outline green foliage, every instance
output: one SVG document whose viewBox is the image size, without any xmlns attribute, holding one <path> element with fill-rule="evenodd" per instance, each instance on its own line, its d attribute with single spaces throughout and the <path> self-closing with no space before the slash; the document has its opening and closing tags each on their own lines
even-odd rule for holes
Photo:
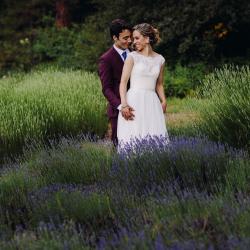
<svg viewBox="0 0 250 250">
<path fill-rule="evenodd" d="M 48 26 L 44 28 L 37 29 L 35 38 L 32 45 L 33 59 L 36 63 L 43 62 L 52 62 L 58 65 L 59 67 L 63 68 L 86 69 L 84 70 L 95 71 L 97 68 L 97 59 L 100 54 L 105 50 L 106 41 L 105 40 L 105 36 L 99 33 L 95 33 L 91 30 L 91 26 L 83 25 L 74 25 L 69 28 L 64 28 L 58 29 L 53 26 Z"/>
<path fill-rule="evenodd" d="M 87 46 L 83 45 L 82 40 L 86 41 L 87 44 L 93 41 L 86 38 L 89 36 L 93 37 L 93 33 L 87 34 L 88 30 L 84 32 L 84 39 L 83 37 L 82 26 L 75 23 L 82 23 L 89 14 L 96 9 L 86 1 L 65 1 L 71 16 L 69 19 L 72 23 L 71 27 L 60 30 L 55 28 L 56 14 L 56 0 L 42 0 L 26 1 L 20 0 L 18 3 L 11 0 L 7 1 L 3 0 L 0 6 L 0 24 L 1 28 L 0 41 L 0 71 L 0 75 L 2 75 L 10 70 L 28 70 L 37 64 L 53 60 L 64 67 L 70 67 L 90 69 L 95 68 L 95 62 L 91 61 L 85 62 L 85 55 L 89 53 Z M 92 51 L 93 55 L 96 52 Z"/>
<path fill-rule="evenodd" d="M 249 2 L 246 0 L 242 0 L 238 2 L 228 1 L 222 0 L 209 2 L 205 1 L 183 1 L 177 4 L 171 0 L 165 1 L 159 0 L 153 1 L 139 1 L 135 2 L 131 0 L 127 1 L 123 0 L 118 1 L 106 0 L 94 0 L 93 2 L 99 7 L 98 12 L 94 15 L 103 28 L 107 27 L 111 20 L 118 17 L 126 19 L 133 25 L 137 23 L 148 22 L 157 27 L 161 31 L 162 41 L 156 49 L 166 57 L 171 66 L 180 60 L 184 62 L 197 61 L 215 62 L 223 56 L 236 56 L 235 55 L 247 56 L 247 51 L 249 40 L 244 34 L 244 27 L 249 27 Z M 237 42 L 243 45 L 240 49 L 237 45 Z M 129 6 L 129 11 L 123 12 Z M 99 14 L 101 11 L 101 21 Z"/>
<path fill-rule="evenodd" d="M 4 223 L 9 224 L 13 223 L 16 224 L 22 223 L 27 217 L 23 215 L 30 209 L 29 204 L 27 198 L 27 193 L 39 185 L 32 177 L 31 178 L 23 168 L 18 170 L 10 171 L 0 176 L 0 224 Z"/>
<path fill-rule="evenodd" d="M 245 207 L 237 211 L 232 212 L 233 208 L 239 206 L 234 198 L 230 196 L 219 196 L 212 199 L 198 196 L 199 194 L 180 199 L 171 197 L 168 202 L 163 202 L 159 204 L 151 202 L 149 206 L 155 222 L 162 231 L 164 231 L 168 228 L 169 232 L 177 232 L 182 235 L 181 237 L 186 239 L 195 238 L 201 239 L 204 243 L 210 240 L 214 242 L 214 244 L 219 244 L 223 237 L 227 237 L 229 235 L 236 235 L 243 237 L 249 234 L 249 227 L 246 222 L 249 218 L 249 209 Z"/>
<path fill-rule="evenodd" d="M 27 159 L 27 163 L 29 171 L 36 174 L 40 178 L 44 185 L 47 185 L 55 183 L 71 183 L 87 185 L 95 184 L 106 179 L 111 166 L 111 155 L 108 149 L 101 145 L 96 145 L 88 141 L 79 142 L 79 148 L 77 148 L 73 145 L 61 143 L 57 148 L 41 150 L 36 153 L 33 152 L 30 159 Z"/>
<path fill-rule="evenodd" d="M 0 17 L 1 34 L 0 35 L 0 45 L 1 49 L 0 54 L 0 70 L 3 71 L 0 75 L 9 70 L 27 70 L 35 63 L 33 59 L 32 46 L 33 34 L 34 30 L 34 26 L 41 25 L 41 22 L 39 21 L 41 14 L 46 9 L 52 8 L 51 1 L 44 0 L 42 4 L 44 10 L 41 12 L 36 12 L 36 7 L 40 0 L 32 1 L 25 1 L 21 0 L 17 2 L 11 0 L 7 1 L 3 0 L 3 9 L 1 10 Z"/>
<path fill-rule="evenodd" d="M 245 147 L 249 149 L 250 145 L 250 98 L 249 100 L 250 92 L 250 70 L 249 66 L 244 66 L 240 67 L 234 66 L 225 66 L 222 68 L 216 70 L 205 78 L 200 93 L 202 97 L 207 99 L 202 108 L 200 113 L 201 113 L 202 122 L 197 125 L 199 130 L 214 140 L 226 142 L 230 145 L 237 147 Z"/>
<path fill-rule="evenodd" d="M 127 19 L 132 25 L 143 22 L 150 22 L 159 29 L 161 33 L 162 41 L 156 49 L 166 57 L 169 64 L 174 65 L 179 61 L 183 63 L 204 61 L 210 64 L 216 64 L 220 61 L 231 61 L 235 58 L 244 58 L 249 62 L 249 38 L 244 34 L 249 28 L 249 1 L 245 0 L 235 1 L 222 0 L 218 1 L 183 1 L 177 4 L 171 0 L 141 1 L 123 0 L 115 1 L 109 0 L 73 1 L 66 1 L 69 8 L 72 23 L 68 28 L 58 29 L 54 28 L 56 19 L 55 6 L 56 1 L 43 0 L 27 1 L 21 0 L 17 3 L 12 0 L 8 1 L 4 0 L 0 7 L 0 24 L 2 28 L 0 36 L 0 61 L 0 69 L 6 71 L 16 69 L 27 70 L 42 62 L 55 62 L 61 66 L 66 67 L 83 68 L 87 70 L 96 70 L 97 59 L 111 44 L 108 32 L 109 22 L 117 17 Z M 29 43 L 23 43 L 24 39 L 28 39 Z"/>
<path fill-rule="evenodd" d="M 250 184 L 249 186 L 250 180 L 250 162 L 240 158 L 236 160 L 238 161 L 233 161 L 229 163 L 229 167 L 227 173 L 227 185 L 226 189 L 230 192 L 240 191 L 244 193 L 249 193 L 250 189 Z"/>
<path fill-rule="evenodd" d="M 55 220 L 59 219 L 60 221 L 67 220 L 71 220 L 82 223 L 85 223 L 92 227 L 99 226 L 97 225 L 102 223 L 106 220 L 112 218 L 113 215 L 110 201 L 108 196 L 95 193 L 88 195 L 77 191 L 71 192 L 60 191 L 53 194 L 48 200 L 37 206 L 37 208 L 34 212 L 32 220 L 37 222 L 41 221 L 45 221 L 49 222 L 52 217 Z"/>
<path fill-rule="evenodd" d="M 0 133 L 1 153 L 3 154 L 9 151 L 14 152 L 20 150 L 27 140 L 36 140 L 37 142 L 42 140 L 55 137 L 59 135 L 79 134 L 81 133 L 85 134 L 89 133 L 103 136 L 106 131 L 107 126 L 107 122 L 105 114 L 106 106 L 105 100 L 101 91 L 100 82 L 96 75 L 84 72 L 69 70 L 61 71 L 55 68 L 49 68 L 35 71 L 27 75 L 17 75 L 0 80 Z"/>
<path fill-rule="evenodd" d="M 18 249 L 23 250 L 40 250 L 44 249 L 49 250 L 59 250 L 69 246 L 73 249 L 86 250 L 92 249 L 86 245 L 84 241 L 84 234 L 78 233 L 75 225 L 71 222 L 68 222 L 61 225 L 60 229 L 55 228 L 50 225 L 46 225 L 45 223 L 41 223 L 37 230 L 33 231 L 26 232 L 15 232 L 14 237 L 7 240 L 0 241 L 0 248 L 3 250 L 14 250 Z"/>
<path fill-rule="evenodd" d="M 24 161 L 18 169 L 1 170 L 0 174 L 0 225 L 10 225 L 14 226 L 19 224 L 28 225 L 32 219 L 36 226 L 39 220 L 38 216 L 44 215 L 43 219 L 48 218 L 54 210 L 58 216 L 57 212 L 62 215 L 63 211 L 58 212 L 61 208 L 58 199 L 52 199 L 54 192 L 63 192 L 62 202 L 67 202 L 72 205 L 69 212 L 65 215 L 69 216 L 72 211 L 77 213 L 76 216 L 81 216 L 81 222 L 86 223 L 92 212 L 93 217 L 98 213 L 102 213 L 106 205 L 107 197 L 92 196 L 91 193 L 96 190 L 97 185 L 107 180 L 107 178 L 111 165 L 111 149 L 103 144 L 95 144 L 87 140 L 79 142 L 75 141 L 68 141 L 68 144 L 65 140 L 60 142 L 57 148 L 53 148 L 29 152 L 23 159 Z M 49 204 L 56 202 L 55 207 L 49 205 L 44 208 L 48 213 L 44 213 L 43 208 L 40 215 L 38 212 L 40 204 L 43 207 L 45 202 Z M 84 214 L 81 209 L 88 206 L 84 203 L 79 203 L 79 197 L 86 198 L 83 202 L 88 203 L 89 207 Z M 74 210 L 74 207 L 77 202 L 81 206 Z M 72 198 L 67 196 L 68 192 L 73 192 Z M 71 219 L 68 216 L 60 219 Z M 77 183 L 81 188 L 77 190 Z M 73 217 L 71 218 L 76 220 L 79 218 Z"/>
<path fill-rule="evenodd" d="M 0 68 L 6 71 L 10 68 L 13 70 L 27 70 L 36 65 L 42 63 L 53 63 L 61 68 L 82 69 L 89 71 L 97 71 L 97 58 L 104 52 L 107 47 L 107 42 L 109 40 L 104 33 L 98 32 L 93 33 L 93 30 L 96 25 L 91 23 L 88 25 L 79 25 L 75 24 L 68 28 L 67 27 L 59 29 L 54 26 L 50 17 L 46 17 L 44 22 L 49 22 L 43 27 L 37 28 L 32 34 L 28 33 L 23 33 L 16 37 L 16 39 L 12 42 L 7 41 L 0 43 L 3 49 L 0 54 Z"/>
<path fill-rule="evenodd" d="M 183 66 L 179 63 L 175 65 L 175 66 L 173 70 L 167 69 L 165 72 L 165 79 L 164 86 L 165 92 L 167 96 L 172 96 L 182 98 L 189 95 L 189 96 L 194 94 L 194 91 L 200 84 L 205 75 L 206 70 L 206 66 L 205 65 L 201 63 L 188 66 Z"/>
<path fill-rule="evenodd" d="M 5 204 L 9 206 L 14 206 L 15 208 L 15 204 L 18 204 L 23 203 L 23 196 L 27 191 L 29 188 L 33 183 L 29 183 L 29 179 L 26 179 L 24 173 L 20 171 L 14 171 L 5 174 L 1 177 L 0 188 L 1 186 L 0 197 L 0 202 L 1 204 Z"/>
</svg>

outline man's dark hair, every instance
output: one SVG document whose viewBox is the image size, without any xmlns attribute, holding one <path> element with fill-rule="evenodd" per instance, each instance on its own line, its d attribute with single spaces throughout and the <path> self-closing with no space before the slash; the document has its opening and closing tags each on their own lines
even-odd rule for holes
<svg viewBox="0 0 250 250">
<path fill-rule="evenodd" d="M 132 31 L 132 27 L 127 23 L 124 20 L 120 19 L 116 19 L 112 21 L 110 25 L 110 35 L 112 39 L 114 35 L 115 36 L 118 38 L 119 38 L 119 34 L 124 30 L 127 29 Z"/>
</svg>

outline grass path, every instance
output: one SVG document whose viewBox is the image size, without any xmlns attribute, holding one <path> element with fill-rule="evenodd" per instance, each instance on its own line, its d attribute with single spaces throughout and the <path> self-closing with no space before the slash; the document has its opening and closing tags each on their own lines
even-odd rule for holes
<svg viewBox="0 0 250 250">
<path fill-rule="evenodd" d="M 190 125 L 199 118 L 199 106 L 197 100 L 195 100 L 191 98 L 180 99 L 176 98 L 170 98 L 168 101 L 167 112 L 166 114 L 167 126 L 172 127 L 182 127 L 188 125 Z"/>
</svg>

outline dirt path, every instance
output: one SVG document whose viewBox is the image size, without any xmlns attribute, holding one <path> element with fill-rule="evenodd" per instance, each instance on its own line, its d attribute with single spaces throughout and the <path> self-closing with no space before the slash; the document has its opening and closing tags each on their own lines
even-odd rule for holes
<svg viewBox="0 0 250 250">
<path fill-rule="evenodd" d="M 191 123 L 198 119 L 199 118 L 197 113 L 187 112 L 181 112 L 179 113 L 168 113 L 166 114 L 166 118 L 167 124 L 171 126 L 175 126 L 177 127 L 182 126 L 186 124 Z"/>
</svg>

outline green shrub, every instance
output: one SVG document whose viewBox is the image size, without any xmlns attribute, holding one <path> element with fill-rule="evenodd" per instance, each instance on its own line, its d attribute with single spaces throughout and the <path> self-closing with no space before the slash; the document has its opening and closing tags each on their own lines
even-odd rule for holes
<svg viewBox="0 0 250 250">
<path fill-rule="evenodd" d="M 72 249 L 88 250 L 92 249 L 86 245 L 85 239 L 85 235 L 82 231 L 78 232 L 75 224 L 71 222 L 66 222 L 59 227 L 61 228 L 56 228 L 52 223 L 48 223 L 48 224 L 41 222 L 35 230 L 31 231 L 31 230 L 15 232 L 13 236 L 8 240 L 0 240 L 0 249 L 5 250 L 14 250 L 18 249 L 23 250 L 44 250 L 42 249 L 51 250 L 58 250 L 67 248 Z"/>
<path fill-rule="evenodd" d="M 2 170 L 0 178 L 0 224 L 8 224 L 16 225 L 20 223 L 29 224 L 29 219 L 30 213 L 34 208 L 33 199 L 38 191 L 43 188 L 46 190 L 47 186 L 61 189 L 60 185 L 64 184 L 69 190 L 72 185 L 83 184 L 78 187 L 85 185 L 90 186 L 91 190 L 96 190 L 97 184 L 105 181 L 108 175 L 111 163 L 111 156 L 109 147 L 100 144 L 95 144 L 89 141 L 75 142 L 75 144 L 69 142 L 61 143 L 55 148 L 41 150 L 38 152 L 33 152 L 25 158 L 20 168 L 16 169 Z M 58 186 L 56 186 L 57 183 L 62 183 Z"/>
<path fill-rule="evenodd" d="M 61 71 L 55 68 L 46 68 L 41 70 L 37 70 L 27 75 L 18 75 L 0 80 L 0 137 L 1 153 L 3 154 L 9 151 L 14 152 L 20 150 L 27 140 L 35 140 L 39 141 L 61 135 L 77 134 L 81 133 L 86 134 L 88 133 L 103 136 L 107 127 L 107 120 L 105 115 L 106 109 L 106 103 L 101 90 L 100 82 L 96 75 L 89 73 L 79 71 L 67 70 Z"/>
<path fill-rule="evenodd" d="M 36 29 L 36 34 L 32 46 L 32 50 L 34 59 L 37 63 L 42 62 L 52 62 L 56 64 L 62 68 L 82 69 L 90 71 L 97 71 L 97 60 L 101 53 L 103 53 L 107 47 L 106 40 L 108 40 L 103 33 L 93 32 L 90 25 L 80 25 L 74 24 L 71 28 L 66 28 L 57 29 L 54 25 L 43 28 Z"/>
<path fill-rule="evenodd" d="M 179 63 L 175 65 L 175 67 L 171 70 L 172 69 L 167 69 L 165 73 L 165 83 L 164 81 L 165 87 L 165 91 L 167 96 L 173 96 L 182 98 L 189 95 L 193 95 L 194 90 L 200 85 L 201 81 L 204 77 L 206 71 L 206 67 L 205 65 L 201 63 L 187 66 L 183 66 Z"/>
<path fill-rule="evenodd" d="M 57 223 L 58 222 L 66 220 L 67 221 L 72 220 L 79 223 L 83 223 L 87 224 L 92 227 L 100 226 L 102 224 L 107 220 L 113 218 L 112 205 L 108 196 L 95 193 L 90 194 L 86 194 L 79 191 L 73 191 L 71 192 L 62 190 L 54 193 L 48 199 L 44 201 L 40 204 L 36 204 L 36 208 L 33 213 L 32 220 L 33 222 L 46 221 L 48 222 L 52 220 Z"/>
<path fill-rule="evenodd" d="M 199 138 L 175 137 L 171 137 L 169 147 L 164 148 L 165 139 L 153 139 L 141 141 L 126 146 L 126 151 L 117 157 L 116 161 L 113 165 L 110 178 L 114 186 L 121 187 L 131 193 L 135 193 L 139 195 L 144 194 L 149 189 L 153 188 L 158 185 L 165 185 L 169 186 L 177 182 L 176 185 L 182 188 L 199 190 L 200 192 L 205 191 L 215 193 L 223 190 L 227 185 L 227 174 L 229 167 L 233 168 L 238 165 L 238 152 L 231 149 L 227 149 L 224 145 L 220 144 L 214 143 L 206 139 Z M 243 163 L 249 165 L 249 160 Z"/>
<path fill-rule="evenodd" d="M 200 111 L 201 118 L 202 122 L 197 124 L 197 128 L 204 134 L 208 135 L 213 140 L 221 141 L 227 143 L 232 146 L 250 149 L 250 83 L 250 66 L 244 66 L 240 67 L 234 66 L 225 66 L 220 69 L 216 69 L 213 73 L 209 74 L 203 81 L 203 85 L 200 92 L 200 96 L 207 99 Z"/>
<path fill-rule="evenodd" d="M 13 224 L 24 223 L 24 219 L 27 218 L 30 209 L 29 202 L 27 199 L 27 193 L 33 189 L 37 188 L 38 183 L 30 176 L 29 176 L 27 172 L 19 169 L 19 170 L 10 171 L 0 176 L 0 223 Z"/>
<path fill-rule="evenodd" d="M 247 160 L 239 158 L 233 161 L 230 161 L 229 166 L 227 170 L 226 177 L 227 182 L 226 189 L 223 189 L 230 193 L 231 192 L 236 192 L 249 193 L 250 189 L 250 160 Z"/>
<path fill-rule="evenodd" d="M 157 201 L 157 202 L 148 200 L 148 209 L 152 217 L 154 226 L 155 224 L 165 236 L 169 232 L 174 232 L 175 235 L 181 235 L 181 239 L 197 239 L 202 240 L 203 243 L 208 244 L 209 242 L 219 246 L 223 244 L 223 239 L 234 236 L 235 237 L 249 237 L 250 233 L 249 222 L 249 209 L 247 206 L 248 202 L 243 201 L 240 197 L 238 201 L 233 196 L 219 196 L 211 198 L 211 197 L 199 194 L 186 193 L 186 196 L 172 197 L 173 196 Z"/>
<path fill-rule="evenodd" d="M 46 185 L 57 183 L 71 183 L 87 185 L 95 184 L 106 179 L 111 165 L 111 155 L 107 146 L 106 146 L 85 141 L 78 143 L 78 147 L 68 144 L 61 144 L 56 148 L 42 150 L 36 153 L 33 153 L 30 159 L 28 159 L 26 164 L 30 172 L 36 174 L 43 182 Z"/>
<path fill-rule="evenodd" d="M 31 35 L 27 32 L 23 33 L 21 33 L 15 34 L 15 38 L 14 40 L 12 36 L 12 41 L 8 40 L 0 41 L 0 45 L 1 49 L 0 54 L 0 77 L 6 74 L 10 71 L 22 71 L 30 69 L 32 64 L 36 63 L 34 61 L 31 42 Z"/>
</svg>

